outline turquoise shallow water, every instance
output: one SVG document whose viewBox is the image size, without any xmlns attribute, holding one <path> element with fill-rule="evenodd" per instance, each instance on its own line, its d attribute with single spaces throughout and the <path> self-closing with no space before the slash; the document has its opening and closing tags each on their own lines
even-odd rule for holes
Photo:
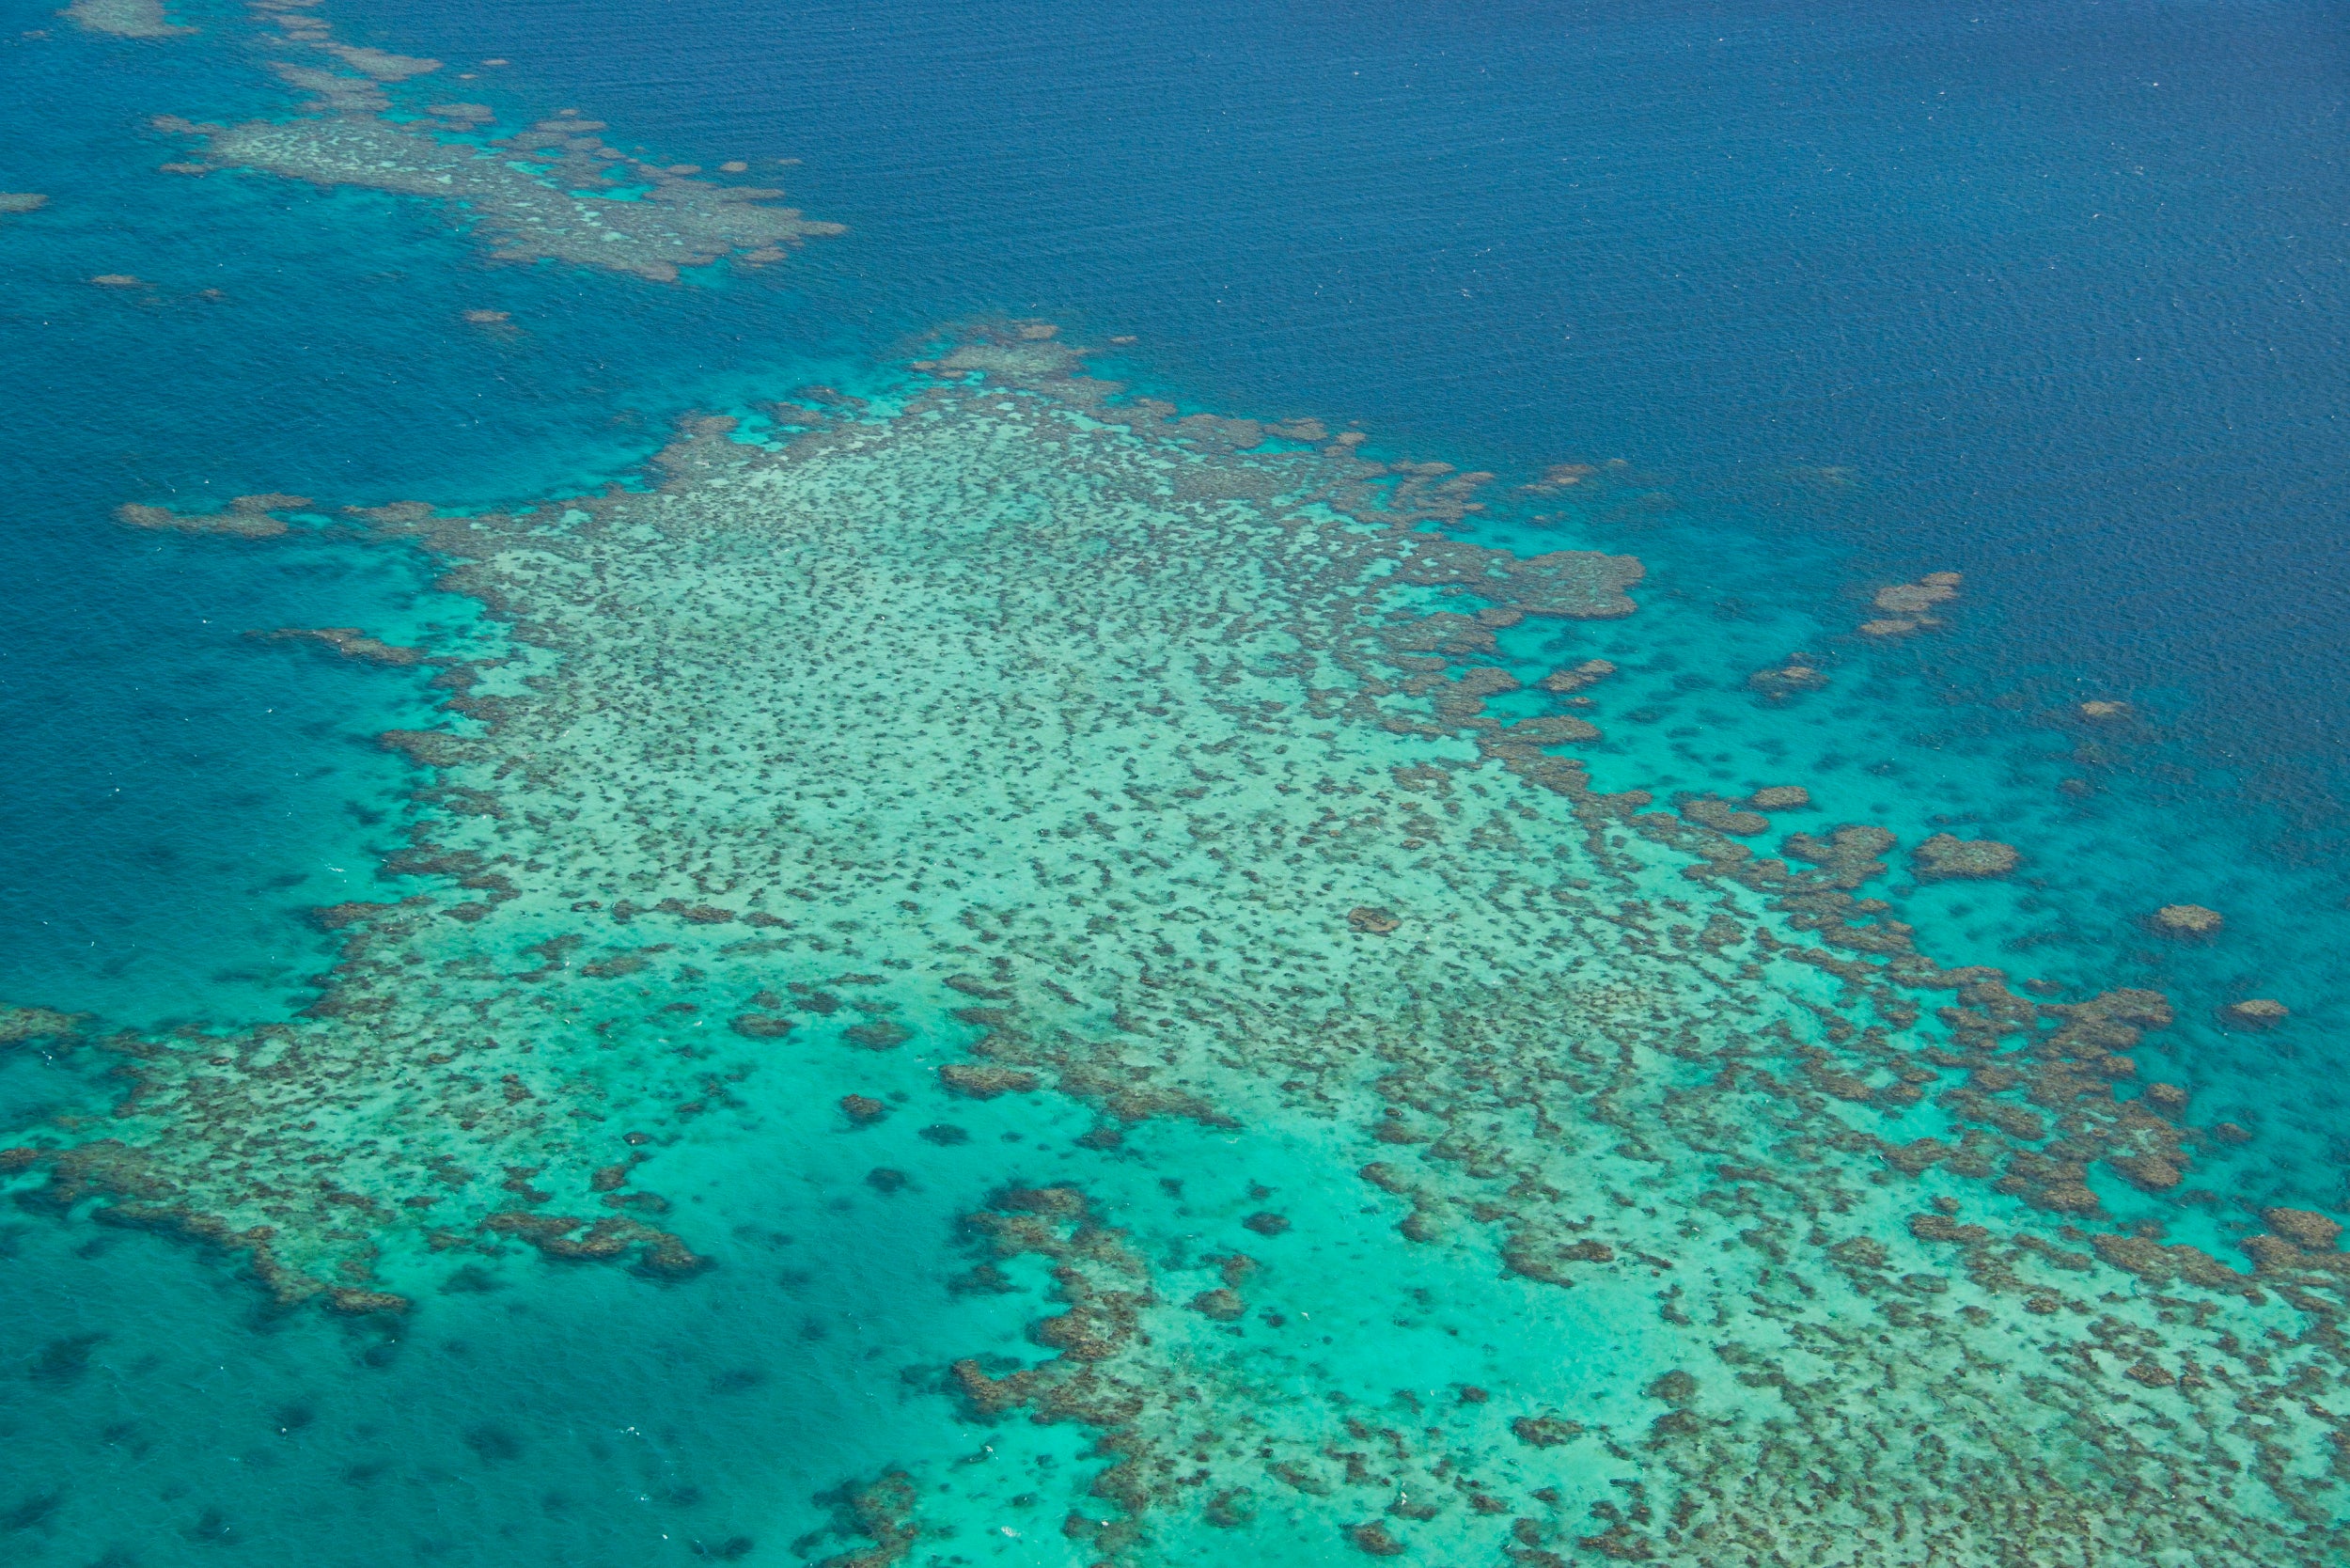
<svg viewBox="0 0 2350 1568">
<path fill-rule="evenodd" d="M 137 39 L 25 9 L 7 48 L 0 186 L 50 198 L 0 220 L 12 381 L 39 390 L 10 443 L 6 696 L 14 749 L 0 978 L 4 1014 L 0 1525 L 12 1560 L 303 1562 L 1558 1560 L 1989 1562 L 2059 1544 L 2097 1563 L 2339 1560 L 2342 927 L 2331 766 L 2333 240 L 2305 237 L 2338 172 L 2318 136 L 2341 93 L 2325 18 L 2282 6 L 1947 20 L 1750 10 L 1318 18 L 1061 10 L 650 14 L 593 9 L 181 8 L 196 33 Z M 838 234 L 662 280 L 733 180 L 773 180 Z M 540 184 L 522 143 L 464 164 L 461 210 L 400 165 L 487 140 L 442 102 L 476 102 L 580 159 Z M 582 244 L 569 198 L 631 154 L 611 193 L 663 218 Z M 1921 879 L 1913 851 L 1939 832 L 2020 853 L 1994 878 Z M 1851 823 L 1891 834 L 1883 871 L 1853 881 L 1812 836 Z M 151 118 L 292 125 L 266 149 Z M 1871 597 L 1934 570 L 1966 574 L 1948 603 Z M 1938 623 L 1884 638 L 1856 629 L 1920 603 Z M 2163 905 L 2218 911 L 2217 934 L 2164 933 Z"/>
</svg>

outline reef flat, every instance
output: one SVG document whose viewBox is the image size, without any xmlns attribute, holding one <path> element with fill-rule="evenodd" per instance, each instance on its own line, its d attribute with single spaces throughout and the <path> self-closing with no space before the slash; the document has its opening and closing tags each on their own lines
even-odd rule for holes
<svg viewBox="0 0 2350 1568">
<path fill-rule="evenodd" d="M 468 517 L 412 502 L 358 514 L 378 534 L 423 543 L 508 629 L 498 655 L 437 661 L 449 723 L 383 737 L 430 773 L 427 814 L 392 867 L 438 891 L 321 912 L 347 946 L 308 1016 L 282 1027 L 103 1039 L 133 1086 L 111 1118 L 27 1130 L 0 1161 L 28 1199 L 195 1235 L 242 1254 L 281 1301 L 396 1315 L 451 1271 L 534 1254 L 685 1280 L 727 1253 L 660 1191 L 672 1152 L 761 1080 L 836 1086 L 865 1063 L 921 1058 L 947 1096 L 1088 1106 L 1087 1150 L 1143 1168 L 1170 1136 L 1281 1151 L 1308 1174 L 1169 1248 L 1126 1187 L 1008 1182 L 964 1226 L 974 1289 L 1041 1292 L 1026 1341 L 975 1346 L 937 1384 L 975 1421 L 1076 1422 L 1098 1438 L 1042 1560 L 1197 1560 L 1261 1546 L 1298 1557 L 1892 1563 L 2340 1560 L 2343 1254 L 2331 1218 L 2275 1209 L 2232 1261 L 2167 1240 L 2161 1214 L 2203 1149 L 2248 1135 L 2187 1123 L 2184 1090 L 2138 1084 L 2129 1050 L 2173 1010 L 2143 989 L 2060 997 L 1988 967 L 1943 968 L 1869 886 L 1903 851 L 1941 878 L 2005 875 L 2010 846 L 1814 821 L 1803 779 L 1757 776 L 1736 796 L 1599 790 L 1571 749 L 1599 733 L 1578 706 L 1606 661 L 1538 657 L 1563 628 L 1635 616 L 1640 562 L 1583 549 L 1520 557 L 1461 539 L 1488 476 L 1364 458 L 1354 431 L 1198 415 L 1120 396 L 1040 325 L 973 335 L 885 404 L 778 405 L 772 437 L 718 417 L 690 421 L 643 487 Z M 863 1564 L 909 1559 L 925 1538 L 921 1478 L 887 1478 L 856 1496 Z M 1322 1332 L 1343 1310 L 1413 1337 L 1409 1366 Z M 1599 1344 L 1607 1387 L 1562 1393 L 1554 1369 Z M 15 1039 L 77 1041 L 80 1019 L 13 1012 Z M 885 1096 L 839 1095 L 838 1135 L 893 1113 Z"/>
<path fill-rule="evenodd" d="M 436 201 L 457 221 L 478 230 L 497 260 L 557 260 L 673 283 L 682 268 L 703 267 L 727 258 L 751 267 L 777 261 L 808 238 L 843 233 L 842 225 L 807 219 L 799 210 L 775 204 L 782 189 L 692 178 L 699 169 L 650 165 L 602 141 L 604 123 L 566 114 L 501 137 L 485 134 L 494 113 L 484 105 L 455 101 L 400 111 L 385 88 L 441 71 L 443 62 L 339 42 L 327 24 L 291 0 L 265 0 L 249 8 L 257 19 L 282 31 L 266 42 L 304 52 L 303 59 L 271 61 L 272 71 L 307 97 L 294 117 L 221 125 L 163 115 L 153 122 L 164 133 L 202 137 L 201 157 L 164 165 L 171 172 L 199 176 L 224 167 L 256 170 L 326 186 L 352 186 Z"/>
<path fill-rule="evenodd" d="M 171 22 L 161 0 L 75 0 L 60 13 L 86 30 L 129 39 L 154 39 L 194 35 L 198 29 Z"/>
</svg>

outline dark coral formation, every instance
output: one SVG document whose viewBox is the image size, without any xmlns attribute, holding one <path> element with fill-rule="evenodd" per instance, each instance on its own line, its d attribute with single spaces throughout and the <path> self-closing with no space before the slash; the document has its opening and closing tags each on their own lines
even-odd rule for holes
<svg viewBox="0 0 2350 1568">
<path fill-rule="evenodd" d="M 2270 998 L 2248 998 L 2229 1004 L 2221 1011 L 2223 1018 L 2231 1027 L 2247 1029 L 2269 1029 L 2280 1025 L 2290 1017 L 2290 1010 L 2282 1003 Z"/>
<path fill-rule="evenodd" d="M 1938 833 L 1925 839 L 1912 851 L 1913 870 L 1919 881 L 1998 879 L 2012 873 L 2021 861 L 2020 852 L 2011 844 L 1990 839 L 1962 839 L 1949 833 Z"/>
<path fill-rule="evenodd" d="M 69 1042 L 79 1036 L 89 1021 L 83 1015 L 66 1013 L 48 1009 L 0 1004 L 0 1047 L 39 1041 Z"/>
<path fill-rule="evenodd" d="M 209 512 L 185 512 L 161 507 L 128 503 L 117 508 L 116 518 L 128 525 L 148 529 L 258 539 L 273 538 L 286 534 L 290 525 L 277 514 L 304 510 L 312 505 L 310 498 L 292 494 L 269 494 L 235 496 L 225 510 Z"/>
<path fill-rule="evenodd" d="M 1529 616 L 1574 619 L 1611 619 L 1630 615 L 1636 607 L 1625 591 L 1640 581 L 1645 570 L 1636 557 L 1561 550 L 1526 558 L 1460 540 L 1416 534 L 1397 562 L 1396 579 L 1402 583 L 1444 588 L 1471 595 L 1495 607 Z"/>
<path fill-rule="evenodd" d="M 332 627 L 324 628 L 282 628 L 267 633 L 249 634 L 271 640 L 306 642 L 327 647 L 345 658 L 400 667 L 428 663 L 431 657 L 424 650 L 387 643 L 354 627 Z"/>
<path fill-rule="evenodd" d="M 815 1568 L 888 1568 L 905 1560 L 922 1534 L 916 1519 L 917 1496 L 912 1480 L 901 1471 L 891 1471 L 868 1485 L 843 1489 L 832 1497 L 837 1505 L 835 1534 L 865 1538 L 869 1544 L 823 1557 L 816 1562 Z"/>
<path fill-rule="evenodd" d="M 1562 695 L 1580 692 L 1616 673 L 1618 668 L 1611 661 L 1591 658 L 1567 669 L 1558 670 L 1544 677 L 1539 683 L 1543 689 Z"/>
<path fill-rule="evenodd" d="M 1771 825 L 1768 818 L 1754 810 L 1746 809 L 1717 797 L 1703 796 L 1688 798 L 1681 803 L 1680 809 L 1684 818 L 1717 832 L 1737 837 L 1749 837 L 1768 831 Z"/>
<path fill-rule="evenodd" d="M 1925 574 L 1918 580 L 1879 588 L 1872 598 L 1872 605 L 1881 614 L 1858 626 L 1860 635 L 1880 639 L 1899 638 L 1942 624 L 1935 611 L 1957 598 L 1962 574 L 1952 572 L 1937 572 Z"/>
<path fill-rule="evenodd" d="M 1007 1092 L 1031 1092 L 1041 1086 L 1042 1080 L 1037 1074 L 1022 1070 L 965 1062 L 943 1064 L 938 1070 L 938 1077 L 950 1091 L 974 1099 L 991 1099 Z"/>
<path fill-rule="evenodd" d="M 1803 693 L 1820 690 L 1828 685 L 1829 678 L 1816 661 L 1804 653 L 1798 652 L 1789 656 L 1784 664 L 1754 672 L 1747 680 L 1747 688 L 1765 698 L 1779 700 Z"/>
<path fill-rule="evenodd" d="M 2188 939 L 2200 939 L 2216 935 L 2225 925 L 2224 917 L 2217 912 L 2203 906 L 2188 903 L 2175 903 L 2160 907 L 2148 918 L 2151 928 L 2165 935 Z"/>
</svg>

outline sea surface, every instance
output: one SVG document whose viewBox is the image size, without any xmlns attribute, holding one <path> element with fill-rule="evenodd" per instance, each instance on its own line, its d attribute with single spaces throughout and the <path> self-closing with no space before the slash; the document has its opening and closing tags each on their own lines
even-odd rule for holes
<svg viewBox="0 0 2350 1568">
<path fill-rule="evenodd" d="M 2349 1299 L 2348 714 L 2350 35 L 2339 8 L 2299 3 L 1338 5 L 345 0 L 84 0 L 0 17 L 0 1561 L 68 1564 L 1225 1563 L 2330 1563 L 2350 1560 Z"/>
</svg>

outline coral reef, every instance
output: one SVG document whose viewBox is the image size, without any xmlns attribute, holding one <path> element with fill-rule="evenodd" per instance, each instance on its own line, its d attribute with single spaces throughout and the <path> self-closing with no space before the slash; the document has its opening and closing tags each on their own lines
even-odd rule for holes
<svg viewBox="0 0 2350 1568">
<path fill-rule="evenodd" d="M 1930 572 L 1915 581 L 1889 586 L 1875 591 L 1872 605 L 1883 614 L 1864 622 L 1856 629 L 1862 635 L 1883 639 L 1903 637 L 1942 624 L 1933 611 L 1956 599 L 1962 575 L 1953 572 Z"/>
<path fill-rule="evenodd" d="M 1746 809 L 1716 797 L 1692 797 L 1680 805 L 1681 813 L 1686 819 L 1720 833 L 1737 837 L 1749 837 L 1768 831 L 1771 825 L 1768 818 L 1754 810 Z"/>
<path fill-rule="evenodd" d="M 2203 906 L 2188 903 L 2163 905 L 2149 917 L 2149 926 L 2162 934 L 2186 938 L 2202 938 L 2217 934 L 2225 925 L 2224 917 L 2217 912 Z"/>
<path fill-rule="evenodd" d="M 2308 1211 L 2272 1207 L 2264 1212 L 2264 1218 L 2276 1233 L 2297 1246 L 2315 1252 L 2330 1252 L 2337 1249 L 2343 1227 L 2326 1215 Z"/>
<path fill-rule="evenodd" d="M 2021 861 L 2020 854 L 2013 845 L 1991 839 L 1962 839 L 1949 833 L 1936 833 L 1912 850 L 1913 870 L 1920 882 L 1960 879 L 1986 879 L 2003 877 L 2013 871 Z"/>
<path fill-rule="evenodd" d="M 76 0 L 60 13 L 86 30 L 129 39 L 156 39 L 193 35 L 197 29 L 170 22 L 162 0 Z"/>
<path fill-rule="evenodd" d="M 1563 695 L 1578 692 L 1616 673 L 1617 667 L 1612 662 L 1602 659 L 1585 660 L 1572 668 L 1553 672 L 1538 683 L 1545 690 Z"/>
<path fill-rule="evenodd" d="M 1748 689 L 1767 698 L 1780 699 L 1801 693 L 1823 689 L 1829 683 L 1827 675 L 1810 656 L 1799 651 L 1790 655 L 1784 665 L 1753 672 L 1746 679 Z"/>
<path fill-rule="evenodd" d="M 88 1021 L 82 1016 L 37 1007 L 22 1007 L 0 1004 L 0 1047 L 40 1040 L 70 1040 L 81 1033 Z"/>
<path fill-rule="evenodd" d="M 330 648 L 345 658 L 400 667 L 428 663 L 431 657 L 424 650 L 389 644 L 352 627 L 313 628 L 282 628 L 267 633 L 247 634 L 266 640 L 306 642 Z"/>
<path fill-rule="evenodd" d="M 448 140 L 347 110 L 332 116 L 238 124 L 213 134 L 203 149 L 206 166 L 255 168 L 323 185 L 352 185 L 462 205 L 463 215 L 480 224 L 498 260 L 527 261 L 549 259 L 673 283 L 681 269 L 704 266 L 729 256 L 753 264 L 775 261 L 807 238 L 844 232 L 840 226 L 805 219 L 797 210 L 770 204 L 782 192 L 770 188 L 723 185 L 675 176 L 649 165 L 612 174 L 621 156 L 567 122 L 553 122 L 481 146 Z M 651 189 L 625 199 L 609 195 L 644 180 Z M 532 173 L 514 166 L 529 157 Z"/>
<path fill-rule="evenodd" d="M 202 137 L 202 156 L 165 165 L 191 174 L 224 168 L 254 169 L 325 186 L 354 186 L 435 201 L 457 222 L 478 229 L 498 259 L 527 262 L 546 259 L 674 283 L 682 271 L 728 259 L 753 267 L 777 261 L 808 238 L 843 232 L 842 226 L 806 219 L 797 209 L 776 205 L 780 189 L 696 180 L 690 167 L 651 165 L 603 142 L 604 124 L 567 112 L 512 134 L 483 140 L 479 129 L 494 117 L 482 105 L 456 102 L 430 105 L 432 121 L 396 118 L 387 88 L 439 71 L 442 62 L 339 42 L 323 24 L 262 6 L 257 11 L 287 27 L 286 45 L 326 57 L 327 64 L 277 61 L 272 68 L 288 85 L 310 95 L 295 117 L 221 126 L 160 116 L 153 126 L 165 133 Z M 82 0 L 83 4 L 131 4 L 142 0 Z"/>
<path fill-rule="evenodd" d="M 116 519 L 128 525 L 146 529 L 217 535 L 252 539 L 274 538 L 287 533 L 290 525 L 277 514 L 306 510 L 312 503 L 309 497 L 278 493 L 237 496 L 219 512 L 187 512 L 163 507 L 127 503 L 116 509 Z"/>
<path fill-rule="evenodd" d="M 971 333 L 886 413 L 829 406 L 769 447 L 736 441 L 730 420 L 688 420 L 645 482 L 502 514 L 380 507 L 354 520 L 430 549 L 513 635 L 507 658 L 441 669 L 446 722 L 384 738 L 470 808 L 423 814 L 391 867 L 425 891 L 329 912 L 341 959 L 303 1018 L 273 1027 L 108 1037 L 126 1091 L 110 1118 L 23 1128 L 0 1166 L 26 1197 L 234 1250 L 278 1299 L 387 1315 L 423 1263 L 452 1252 L 688 1280 L 728 1247 L 644 1184 L 779 1057 L 807 1052 L 860 1076 L 902 1068 L 969 1100 L 1054 1094 L 1091 1119 L 1079 1146 L 1141 1161 L 1144 1130 L 1299 1145 L 1432 1304 L 1463 1280 L 1548 1326 L 1576 1321 L 1641 1372 L 1587 1401 L 1480 1376 L 1440 1409 L 1334 1366 L 1283 1296 L 1348 1255 L 1317 1251 L 1303 1187 L 1251 1194 L 1178 1250 L 1136 1245 L 1113 1202 L 1074 1182 L 1006 1186 L 967 1217 L 975 1289 L 1047 1293 L 1018 1356 L 979 1345 L 944 1376 L 973 1419 L 1080 1423 L 1097 1463 L 1058 1499 L 1088 1561 L 1138 1561 L 1196 1526 L 1226 1543 L 1292 1513 L 1340 1551 L 1449 1561 L 2309 1563 L 2345 1554 L 2337 1437 L 2345 1272 L 2330 1216 L 2205 1191 L 2266 1227 L 2222 1258 L 2170 1232 L 2221 1132 L 2189 1123 L 2185 1094 L 2136 1092 L 2135 1046 L 2174 1018 L 2165 996 L 2121 988 L 2061 1001 L 1988 966 L 1944 968 L 1863 885 L 1889 875 L 1894 835 L 1867 822 L 1753 843 L 1800 785 L 1731 799 L 1598 790 L 1559 729 L 1485 711 L 1488 698 L 1528 702 L 1494 635 L 1525 618 L 1621 618 L 1640 563 L 1587 550 L 1519 559 L 1451 538 L 1482 480 L 1240 421 L 1123 399 L 1037 322 Z M 842 1496 L 843 1565 L 900 1561 L 920 1538 L 911 1477 Z M 887 1101 L 840 1098 L 838 1136 L 881 1120 Z M 1955 838 L 1919 867 L 1999 858 Z M 943 1121 L 921 1137 L 988 1147 Z"/>
</svg>

